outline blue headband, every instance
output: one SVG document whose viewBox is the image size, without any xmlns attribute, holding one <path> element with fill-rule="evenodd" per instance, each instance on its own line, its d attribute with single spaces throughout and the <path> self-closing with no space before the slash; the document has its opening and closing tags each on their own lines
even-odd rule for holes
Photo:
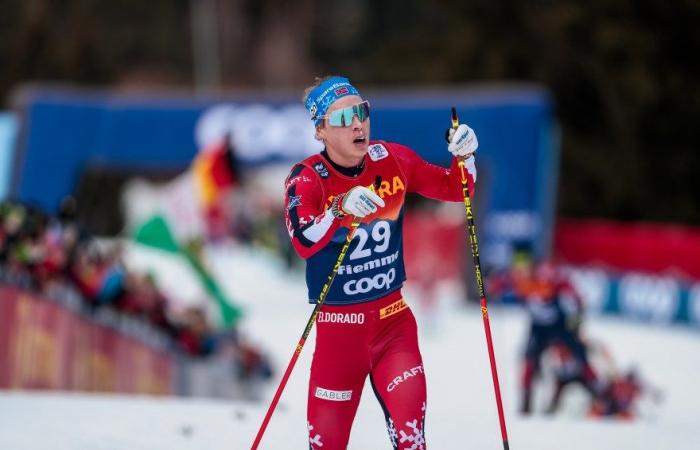
<svg viewBox="0 0 700 450">
<path fill-rule="evenodd" d="M 333 76 L 320 84 L 309 92 L 305 105 L 310 114 L 312 120 L 316 126 L 320 124 L 330 105 L 340 98 L 350 95 L 360 95 L 358 90 L 353 86 L 347 78 L 338 76 Z"/>
</svg>

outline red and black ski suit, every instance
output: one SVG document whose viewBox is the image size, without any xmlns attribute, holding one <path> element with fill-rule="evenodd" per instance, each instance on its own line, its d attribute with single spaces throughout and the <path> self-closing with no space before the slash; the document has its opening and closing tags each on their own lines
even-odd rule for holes
<svg viewBox="0 0 700 450">
<path fill-rule="evenodd" d="M 328 211 L 333 198 L 359 185 L 374 187 L 386 206 L 366 217 L 356 231 L 348 251 L 317 318 L 317 336 L 310 377 L 307 412 L 310 450 L 345 450 L 365 380 L 368 374 L 375 393 L 385 413 L 390 439 L 394 449 L 425 449 L 424 425 L 426 406 L 426 385 L 424 369 L 418 344 L 416 322 L 401 293 L 405 275 L 403 263 L 402 224 L 406 192 L 416 192 L 426 197 L 448 201 L 463 201 L 460 169 L 454 161 L 450 170 L 427 163 L 408 147 L 394 143 L 372 141 L 361 171 L 354 177 L 345 175 L 321 154 L 311 156 L 293 167 L 286 181 L 286 225 L 295 250 L 307 263 L 306 274 L 310 303 L 315 302 L 336 261 L 351 224 L 352 217 L 336 218 Z M 473 191 L 473 176 L 468 174 L 469 187 Z"/>
</svg>

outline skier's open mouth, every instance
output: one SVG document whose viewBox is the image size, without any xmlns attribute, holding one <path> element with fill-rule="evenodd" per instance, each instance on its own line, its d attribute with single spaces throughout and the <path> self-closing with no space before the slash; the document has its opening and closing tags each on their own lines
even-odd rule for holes
<svg viewBox="0 0 700 450">
<path fill-rule="evenodd" d="M 355 144 L 364 144 L 367 142 L 366 137 L 358 137 L 353 140 L 354 145 Z"/>
</svg>

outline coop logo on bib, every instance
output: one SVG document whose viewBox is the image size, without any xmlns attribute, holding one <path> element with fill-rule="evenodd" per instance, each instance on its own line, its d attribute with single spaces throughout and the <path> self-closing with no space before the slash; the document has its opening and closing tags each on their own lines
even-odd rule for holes
<svg viewBox="0 0 700 450">
<path fill-rule="evenodd" d="M 364 294 L 376 289 L 388 289 L 396 278 L 396 270 L 393 268 L 388 271 L 389 272 L 376 274 L 372 277 L 365 277 L 358 280 L 351 280 L 345 283 L 343 287 L 344 292 L 348 295 Z"/>
</svg>

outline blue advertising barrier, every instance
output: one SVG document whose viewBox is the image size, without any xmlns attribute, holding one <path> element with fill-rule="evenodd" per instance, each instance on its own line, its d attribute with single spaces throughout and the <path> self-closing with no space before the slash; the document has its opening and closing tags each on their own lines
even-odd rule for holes
<svg viewBox="0 0 700 450">
<path fill-rule="evenodd" d="M 684 281 L 672 276 L 634 272 L 617 273 L 594 267 L 570 267 L 566 270 L 590 312 L 614 315 L 637 321 L 661 325 L 676 324 L 688 325 L 700 330 L 700 282 L 692 282 Z"/>
<path fill-rule="evenodd" d="M 90 166 L 135 170 L 185 169 L 199 149 L 228 135 L 242 163 L 252 165 L 275 161 L 289 162 L 320 150 L 320 144 L 313 139 L 313 126 L 298 98 L 250 96 L 210 99 L 170 97 L 140 97 L 40 89 L 25 94 L 22 141 L 18 147 L 20 160 L 13 178 L 13 190 L 19 199 L 33 202 L 50 211 L 55 210 L 63 195 L 73 192 L 82 172 Z M 450 124 L 450 106 L 456 106 L 461 120 L 475 129 L 479 140 L 478 161 L 479 175 L 477 201 L 485 221 L 482 250 L 485 262 L 500 265 L 508 263 L 512 241 L 530 241 L 538 254 L 546 253 L 550 245 L 558 167 L 558 143 L 550 98 L 547 91 L 533 86 L 499 88 L 401 92 L 363 91 L 372 104 L 371 138 L 400 142 L 413 148 L 428 161 L 445 166 L 450 162 L 444 139 L 445 130 Z"/>
<path fill-rule="evenodd" d="M 4 199 L 9 194 L 11 166 L 13 160 L 12 156 L 15 149 L 14 143 L 17 132 L 17 121 L 15 115 L 10 113 L 0 113 L 0 200 Z"/>
</svg>

